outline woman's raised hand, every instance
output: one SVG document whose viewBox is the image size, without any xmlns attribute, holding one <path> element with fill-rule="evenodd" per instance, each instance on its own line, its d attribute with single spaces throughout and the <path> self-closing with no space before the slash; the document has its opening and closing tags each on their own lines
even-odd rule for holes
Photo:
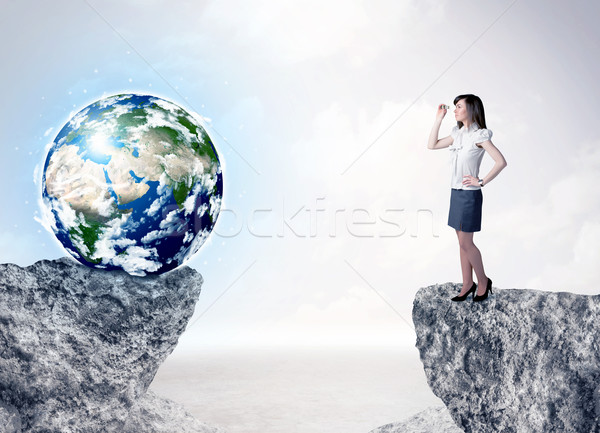
<svg viewBox="0 0 600 433">
<path fill-rule="evenodd" d="M 444 104 L 440 104 L 439 103 L 436 117 L 436 121 L 437 120 L 441 121 L 445 116 L 447 112 L 447 109 L 446 109 Z"/>
</svg>

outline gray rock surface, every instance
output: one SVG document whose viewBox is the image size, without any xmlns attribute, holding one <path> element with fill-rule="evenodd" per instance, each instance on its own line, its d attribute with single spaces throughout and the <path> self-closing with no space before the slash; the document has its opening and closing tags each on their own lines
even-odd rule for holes
<svg viewBox="0 0 600 433">
<path fill-rule="evenodd" d="M 474 303 L 470 300 L 460 303 L 451 302 L 450 298 L 460 292 L 460 284 L 445 283 L 420 289 L 414 299 L 413 318 L 417 335 L 417 344 L 428 382 L 432 390 L 446 405 L 452 417 L 465 432 L 546 433 L 557 432 L 588 433 L 599 432 L 600 396 L 600 296 L 587 296 L 564 292 L 560 293 L 513 289 L 496 291 L 484 302 Z"/>
<path fill-rule="evenodd" d="M 447 407 L 431 407 L 401 422 L 393 423 L 382 426 L 368 433 L 463 433 L 463 430 L 458 427 L 448 412 Z"/>
<path fill-rule="evenodd" d="M 10 264 L 0 264 L 0 401 L 19 410 L 22 432 L 122 432 L 131 410 L 147 401 L 141 400 L 161 363 L 171 353 L 193 312 L 203 280 L 200 274 L 186 266 L 159 276 L 133 277 L 121 271 L 105 271 L 88 268 L 70 259 L 65 258 L 54 261 L 41 261 L 25 268 Z"/>
<path fill-rule="evenodd" d="M 21 425 L 20 416 L 16 408 L 12 406 L 5 404 L 0 401 L 0 433 L 22 433 Z"/>
<path fill-rule="evenodd" d="M 197 420 L 191 415 L 181 406 L 171 400 L 157 396 L 152 391 L 148 391 L 136 404 L 129 413 L 129 417 L 122 431 L 124 433 L 224 433 L 225 431 L 219 428 L 205 424 Z"/>
</svg>

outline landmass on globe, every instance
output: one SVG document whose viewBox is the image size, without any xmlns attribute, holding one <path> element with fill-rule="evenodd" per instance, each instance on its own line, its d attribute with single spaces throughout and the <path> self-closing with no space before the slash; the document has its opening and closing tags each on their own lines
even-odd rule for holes
<svg viewBox="0 0 600 433">
<path fill-rule="evenodd" d="M 121 94 L 98 100 L 73 116 L 56 136 L 45 160 L 42 181 L 42 201 L 45 221 L 67 251 L 75 258 L 88 266 L 110 270 L 122 269 L 133 275 L 157 274 L 172 270 L 193 255 L 206 240 L 216 222 L 222 202 L 222 171 L 217 153 L 210 138 L 198 120 L 176 104 L 151 95 Z"/>
</svg>

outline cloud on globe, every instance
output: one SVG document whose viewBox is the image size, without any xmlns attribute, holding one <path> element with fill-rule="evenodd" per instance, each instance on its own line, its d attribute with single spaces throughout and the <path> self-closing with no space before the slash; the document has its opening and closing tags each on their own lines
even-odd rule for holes
<svg viewBox="0 0 600 433">
<path fill-rule="evenodd" d="M 121 94 L 98 100 L 73 116 L 58 133 L 49 150 L 43 167 L 42 196 L 44 219 L 59 241 L 72 256 L 85 265 L 110 270 L 121 269 L 133 275 L 160 274 L 176 268 L 200 249 L 216 223 L 222 202 L 222 172 L 217 152 L 206 131 L 194 117 L 176 104 L 154 96 L 133 94 Z"/>
</svg>

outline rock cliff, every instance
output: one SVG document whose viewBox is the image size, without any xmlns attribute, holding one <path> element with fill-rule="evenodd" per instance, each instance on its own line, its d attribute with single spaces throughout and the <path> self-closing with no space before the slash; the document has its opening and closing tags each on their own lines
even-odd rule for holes
<svg viewBox="0 0 600 433">
<path fill-rule="evenodd" d="M 449 414 L 446 407 L 431 407 L 401 422 L 390 423 L 373 430 L 368 433 L 461 433 L 463 432 L 455 423 Z"/>
<path fill-rule="evenodd" d="M 513 289 L 496 291 L 484 302 L 474 303 L 469 300 L 458 304 L 449 300 L 460 291 L 460 285 L 448 283 L 419 289 L 414 301 L 413 316 L 417 337 L 417 345 L 429 385 L 433 392 L 444 402 L 456 424 L 468 433 L 504 432 L 509 433 L 529 433 L 550 432 L 595 433 L 600 431 L 600 296 L 587 296 L 564 292 L 560 293 Z"/>
<path fill-rule="evenodd" d="M 185 420 L 188 415 L 168 402 L 146 392 L 159 366 L 172 351 L 192 314 L 203 282 L 201 275 L 188 267 L 182 267 L 161 276 L 134 277 L 120 271 L 106 271 L 90 269 L 67 258 L 54 261 L 41 261 L 25 268 L 10 264 L 0 264 L 0 417 L 9 420 L 8 431 L 73 433 L 84 432 L 216 431 L 196 423 L 196 430 L 179 427 L 169 429 L 164 424 L 169 419 Z M 171 408 L 156 414 L 157 406 Z"/>
</svg>

